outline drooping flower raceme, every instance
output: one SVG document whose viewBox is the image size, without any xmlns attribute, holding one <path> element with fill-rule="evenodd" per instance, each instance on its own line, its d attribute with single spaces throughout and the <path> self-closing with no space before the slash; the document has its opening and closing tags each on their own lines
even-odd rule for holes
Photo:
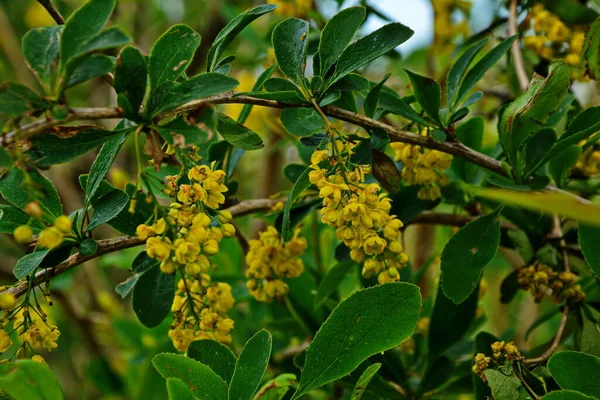
<svg viewBox="0 0 600 400">
<path fill-rule="evenodd" d="M 304 265 L 300 257 L 308 245 L 305 238 L 299 237 L 301 229 L 296 229 L 292 238 L 288 241 L 284 242 L 278 232 L 273 226 L 269 226 L 265 231 L 259 233 L 259 238 L 249 241 L 249 250 L 246 256 L 246 261 L 248 268 L 246 272 L 247 286 L 251 295 L 260 301 L 268 302 L 288 293 L 288 286 L 282 278 L 293 278 L 298 276 L 304 271 Z"/>
<path fill-rule="evenodd" d="M 322 222 L 337 229 L 335 234 L 350 250 L 350 258 L 356 262 L 363 264 L 362 275 L 366 278 L 377 276 L 379 283 L 398 281 L 400 277 L 399 270 L 407 264 L 408 258 L 401 243 L 401 231 L 402 223 L 395 215 L 390 215 L 391 201 L 377 183 L 365 183 L 365 175 L 370 173 L 370 166 L 354 165 L 350 169 L 349 162 L 338 157 L 331 157 L 330 150 L 316 150 L 311 157 L 311 171 L 309 175 L 310 182 L 318 187 L 320 196 L 323 200 L 321 215 Z M 335 148 L 336 153 L 341 149 Z"/>
<path fill-rule="evenodd" d="M 189 183 L 178 184 L 179 176 L 166 176 L 164 192 L 176 198 L 169 206 L 161 209 L 161 215 L 150 225 L 143 224 L 138 226 L 137 233 L 139 238 L 146 241 L 146 251 L 148 256 L 160 261 L 161 271 L 166 274 L 180 273 L 181 277 L 172 307 L 174 321 L 170 329 L 169 335 L 178 350 L 185 351 L 191 341 L 203 338 L 209 338 L 228 343 L 231 339 L 229 333 L 233 326 L 233 321 L 227 318 L 226 314 L 233 305 L 230 285 L 212 281 L 209 273 L 216 267 L 209 258 L 219 252 L 219 244 L 224 237 L 231 237 L 235 235 L 235 228 L 230 222 L 233 216 L 227 211 L 218 211 L 219 206 L 226 200 L 223 193 L 227 191 L 224 181 L 225 171 L 215 170 L 213 166 L 199 165 L 192 167 L 187 174 Z"/>
</svg>

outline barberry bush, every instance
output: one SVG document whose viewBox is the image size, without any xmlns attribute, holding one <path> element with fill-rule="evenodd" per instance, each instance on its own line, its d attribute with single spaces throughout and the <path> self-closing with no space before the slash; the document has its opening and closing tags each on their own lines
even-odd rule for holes
<svg viewBox="0 0 600 400">
<path fill-rule="evenodd" d="M 600 114 L 597 80 L 600 76 L 600 4 L 596 1 L 507 1 L 488 6 L 487 21 L 474 12 L 475 0 L 431 0 L 434 38 L 428 47 L 408 53 L 402 46 L 414 33 L 432 29 L 421 21 L 405 24 L 392 21 L 375 0 L 349 6 L 342 1 L 195 2 L 191 1 L 42 0 L 0 3 L 0 72 L 0 230 L 1 234 L 0 397 L 17 400 L 77 398 L 146 399 L 529 399 L 600 399 Z"/>
</svg>

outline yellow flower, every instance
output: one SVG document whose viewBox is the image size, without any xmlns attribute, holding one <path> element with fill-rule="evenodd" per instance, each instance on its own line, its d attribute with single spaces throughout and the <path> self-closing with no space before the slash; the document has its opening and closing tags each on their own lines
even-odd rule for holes
<svg viewBox="0 0 600 400">
<path fill-rule="evenodd" d="M 26 244 L 31 242 L 33 237 L 33 233 L 30 227 L 26 225 L 22 225 L 18 227 L 12 232 L 14 237 L 17 242 L 22 244 Z"/>
<path fill-rule="evenodd" d="M 39 205 L 39 204 L 38 200 L 34 202 L 30 202 L 26 204 L 24 209 L 27 214 L 35 218 L 39 218 L 41 217 L 43 213 Z"/>
<path fill-rule="evenodd" d="M 68 216 L 63 215 L 58 217 L 54 220 L 54 226 L 59 229 L 62 233 L 66 234 L 71 232 L 72 226 L 72 222 Z"/>
<path fill-rule="evenodd" d="M 166 260 L 170 255 L 172 248 L 169 239 L 161 239 L 157 237 L 152 237 L 147 240 L 146 245 L 146 251 L 148 256 L 156 259 L 162 261 Z"/>
<path fill-rule="evenodd" d="M 8 350 L 11 346 L 12 345 L 12 341 L 10 337 L 4 330 L 0 329 L 0 353 L 3 353 Z"/>
<path fill-rule="evenodd" d="M 57 227 L 53 226 L 45 229 L 39 234 L 37 242 L 40 247 L 45 248 L 51 249 L 57 247 L 62 242 L 64 235 Z"/>
<path fill-rule="evenodd" d="M 16 304 L 16 300 L 15 296 L 9 293 L 2 293 L 4 294 L 0 294 L 0 309 L 5 310 L 11 310 L 14 306 Z"/>
</svg>

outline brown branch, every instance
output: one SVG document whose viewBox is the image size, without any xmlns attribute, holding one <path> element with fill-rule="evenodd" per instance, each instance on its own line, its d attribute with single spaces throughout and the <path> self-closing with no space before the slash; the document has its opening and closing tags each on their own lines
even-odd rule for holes
<svg viewBox="0 0 600 400">
<path fill-rule="evenodd" d="M 529 86 L 529 82 L 522 53 L 520 47 L 520 40 L 516 39 L 511 46 L 511 52 L 513 56 L 515 71 L 519 81 L 520 87 L 523 92 L 527 90 Z M 518 0 L 511 0 L 509 8 L 509 35 L 513 36 L 518 34 L 517 23 L 517 6 Z"/>
<path fill-rule="evenodd" d="M 33 286 L 38 286 L 43 283 L 48 281 L 53 277 L 70 270 L 79 265 L 105 254 L 114 252 L 144 244 L 144 242 L 136 237 L 128 236 L 114 238 L 101 240 L 98 241 L 98 248 L 95 253 L 87 256 L 83 256 L 79 253 L 74 254 L 56 266 L 39 271 L 35 274 Z M 238 204 L 226 209 L 235 217 L 241 216 L 267 209 L 278 200 L 264 199 L 251 200 L 243 201 Z M 14 285 L 1 292 L 0 294 L 8 293 L 18 297 L 24 294 L 27 290 L 29 283 L 26 279 Z"/>
<path fill-rule="evenodd" d="M 455 226 L 463 226 L 477 218 L 476 216 L 460 215 L 455 214 L 424 211 L 405 225 L 418 224 L 444 225 Z M 515 230 L 519 229 L 517 226 L 509 222 L 501 221 L 500 225 L 502 229 Z"/>
<path fill-rule="evenodd" d="M 65 20 L 61 14 L 58 10 L 54 5 L 51 0 L 37 0 L 40 5 L 42 5 L 51 16 L 58 25 L 63 25 L 65 22 Z"/>
<path fill-rule="evenodd" d="M 551 357 L 555 352 L 560 344 L 565 328 L 567 322 L 569 311 L 569 306 L 565 305 L 560 323 L 558 330 L 550 347 L 540 356 L 535 358 L 525 359 L 523 361 L 524 363 L 529 365 L 541 363 L 545 361 Z"/>
<path fill-rule="evenodd" d="M 502 176 L 507 176 L 500 162 L 486 155 L 473 150 L 459 142 L 439 142 L 430 137 L 415 134 L 353 112 L 330 106 L 322 108 L 326 115 L 366 128 L 379 128 L 385 130 L 389 135 L 392 142 L 403 142 L 437 150 L 462 158 L 474 164 L 487 169 Z M 101 119 L 122 118 L 123 114 L 119 108 L 71 108 L 70 113 L 66 120 L 60 121 L 52 119 L 37 121 L 24 126 L 18 131 L 10 132 L 0 137 L 0 146 L 6 146 L 13 142 L 16 136 L 23 139 L 46 132 L 52 127 L 63 124 L 68 121 Z M 193 101 L 159 115 L 158 119 L 169 117 L 183 112 L 190 111 L 211 104 L 250 104 L 274 108 L 280 108 L 300 107 L 296 105 L 291 105 L 272 100 L 260 99 L 234 92 L 228 92 Z M 580 203 L 592 204 L 587 200 L 552 186 L 548 186 L 545 190 L 567 194 L 575 197 Z M 308 104 L 300 106 L 311 107 Z"/>
</svg>

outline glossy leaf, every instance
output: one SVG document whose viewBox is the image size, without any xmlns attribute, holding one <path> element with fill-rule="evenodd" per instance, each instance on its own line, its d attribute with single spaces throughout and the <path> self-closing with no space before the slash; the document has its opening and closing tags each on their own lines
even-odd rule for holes
<svg viewBox="0 0 600 400">
<path fill-rule="evenodd" d="M 244 150 L 256 150 L 265 146 L 261 138 L 257 134 L 246 127 L 238 123 L 233 119 L 222 113 L 218 113 L 217 118 L 218 118 L 217 129 L 225 141 L 226 141 L 234 146 Z"/>
<path fill-rule="evenodd" d="M 39 200 L 43 211 L 50 214 L 50 217 L 56 217 L 62 215 L 62 205 L 57 192 L 52 183 L 47 178 L 36 171 L 29 171 L 28 175 L 31 180 L 31 184 L 36 188 L 34 192 L 26 183 L 26 177 L 23 171 L 17 168 L 13 167 L 0 179 L 0 193 L 4 199 L 19 208 L 23 210 L 28 202 Z"/>
<path fill-rule="evenodd" d="M 281 111 L 280 118 L 285 129 L 292 135 L 302 137 L 309 137 L 323 130 L 324 122 L 322 118 L 314 108 L 286 108 Z"/>
<path fill-rule="evenodd" d="M 0 364 L 0 391 L 14 400 L 60 400 L 64 399 L 61 387 L 57 378 L 47 365 L 30 360 L 17 360 L 19 361 Z"/>
<path fill-rule="evenodd" d="M 119 105 L 129 112 L 125 115 L 131 119 L 137 116 L 146 92 L 148 81 L 148 69 L 146 59 L 136 47 L 126 46 L 120 53 L 117 62 L 114 79 L 114 87 L 118 95 Z"/>
<path fill-rule="evenodd" d="M 329 20 L 321 33 L 318 51 L 320 59 L 320 76 L 325 77 L 330 68 L 336 63 L 343 52 L 350 43 L 358 29 L 365 19 L 366 15 L 366 11 L 364 7 L 350 7 L 340 11 Z"/>
<path fill-rule="evenodd" d="M 47 93 L 51 92 L 53 84 L 53 76 L 54 62 L 58 56 L 60 39 L 63 27 L 62 25 L 51 27 L 46 27 L 36 28 L 29 31 L 24 35 L 21 42 L 23 55 L 26 65 Z"/>
<path fill-rule="evenodd" d="M 549 163 L 548 169 L 557 187 L 563 187 L 566 183 L 569 172 L 576 164 L 582 152 L 582 147 L 574 145 L 565 149 L 560 153 L 552 158 Z"/>
<path fill-rule="evenodd" d="M 407 283 L 389 283 L 358 291 L 337 306 L 315 336 L 306 353 L 306 357 L 299 387 L 292 399 L 298 398 L 308 391 L 345 376 L 352 372 L 358 365 L 371 355 L 387 350 L 400 344 L 411 336 L 418 320 L 421 306 L 421 298 L 417 287 Z"/>
<path fill-rule="evenodd" d="M 199 362 L 182 355 L 163 353 L 155 356 L 152 363 L 156 369 L 165 379 L 176 378 L 187 384 L 195 398 L 210 400 L 227 400 L 227 385 L 219 376 L 208 367 Z"/>
<path fill-rule="evenodd" d="M 346 48 L 340 57 L 336 65 L 334 73 L 327 83 L 329 86 L 345 76 L 400 45 L 410 38 L 414 32 L 409 28 L 400 23 L 391 23 L 384 26 L 364 37 L 356 41 Z"/>
<path fill-rule="evenodd" d="M 240 354 L 236 364 L 234 373 L 231 380 L 228 397 L 229 400 L 250 400 L 258 388 L 261 380 L 266 370 L 270 358 L 272 342 L 271 334 L 265 330 L 261 330 L 248 340 L 244 346 Z"/>
<path fill-rule="evenodd" d="M 405 70 L 410 79 L 415 97 L 425 112 L 436 121 L 440 121 L 439 115 L 441 98 L 441 89 L 439 84 L 431 78 L 419 75 L 408 70 Z"/>
<path fill-rule="evenodd" d="M 115 65 L 115 59 L 108 56 L 99 54 L 92 54 L 85 57 L 79 58 L 69 64 L 69 77 L 65 87 L 68 88 L 106 74 L 112 72 Z"/>
<path fill-rule="evenodd" d="M 169 81 L 174 81 L 183 74 L 190 63 L 201 41 L 200 35 L 187 25 L 177 24 L 170 27 L 154 44 L 151 50 L 148 60 L 148 65 L 149 81 L 152 93 L 163 83 Z"/>
<path fill-rule="evenodd" d="M 192 342 L 189 346 L 187 352 L 188 357 L 196 360 L 209 367 L 229 385 L 233 376 L 236 365 L 237 359 L 228 347 L 214 340 L 203 339 Z"/>
<path fill-rule="evenodd" d="M 543 396 L 541 400 L 593 400 L 596 398 L 588 396 L 576 391 L 564 390 L 559 391 L 553 391 Z"/>
<path fill-rule="evenodd" d="M 597 81 L 600 77 L 600 18 L 590 25 L 586 32 L 581 58 L 585 66 L 589 77 Z"/>
<path fill-rule="evenodd" d="M 284 207 L 283 214 L 283 218 L 281 231 L 281 235 L 284 241 L 288 241 L 292 235 L 291 223 L 290 218 L 290 214 L 293 204 L 297 199 L 311 184 L 309 178 L 310 168 L 306 168 L 302 174 L 298 178 L 291 190 L 287 200 Z"/>
<path fill-rule="evenodd" d="M 253 21 L 259 17 L 274 10 L 278 7 L 273 4 L 266 4 L 264 5 L 260 5 L 244 12 L 229 22 L 221 31 L 214 40 L 211 48 L 209 49 L 207 57 L 207 72 L 213 72 L 219 63 L 219 59 L 227 45 L 248 25 Z"/>
<path fill-rule="evenodd" d="M 281 374 L 275 378 L 265 383 L 259 390 L 254 397 L 255 400 L 282 400 L 288 391 L 290 387 L 295 383 L 297 379 L 295 375 L 291 374 Z"/>
<path fill-rule="evenodd" d="M 16 278 L 21 279 L 28 275 L 36 269 L 42 262 L 48 253 L 47 249 L 43 250 L 35 251 L 20 258 L 14 268 L 13 272 Z"/>
<path fill-rule="evenodd" d="M 391 75 L 389 72 L 383 79 L 370 90 L 365 99 L 364 107 L 366 115 L 371 118 L 375 116 L 378 106 L 378 102 L 379 96 L 383 87 L 385 83 Z"/>
<path fill-rule="evenodd" d="M 140 276 L 133 290 L 132 307 L 138 318 L 141 323 L 150 328 L 158 326 L 170 313 L 175 291 L 175 275 L 161 273 L 160 267 L 156 266 L 149 269 Z"/>
<path fill-rule="evenodd" d="M 600 376 L 600 358 L 585 353 L 569 351 L 555 353 L 548 361 L 548 368 L 552 374 L 552 376 L 562 389 L 578 391 L 586 395 L 595 396 L 600 393 L 600 381 L 589 378 Z"/>
<path fill-rule="evenodd" d="M 27 87 L 17 83 L 11 82 L 5 82 L 0 85 L 0 117 L 11 118 L 20 116 L 25 113 L 30 113 L 43 108 L 47 105 L 40 96 Z"/>
<path fill-rule="evenodd" d="M 315 299 L 315 308 L 319 308 L 337 288 L 343 279 L 351 270 L 355 266 L 354 262 L 348 260 L 339 263 L 329 269 L 320 284 Z"/>
<path fill-rule="evenodd" d="M 375 375 L 382 365 L 383 364 L 377 363 L 369 366 L 365 370 L 361 375 L 354 388 L 352 393 L 350 397 L 351 400 L 359 400 L 363 394 L 366 390 L 371 380 Z"/>
<path fill-rule="evenodd" d="M 477 42 L 468 48 L 464 52 L 452 66 L 448 74 L 446 85 L 447 99 L 447 103 L 451 106 L 454 102 L 454 98 L 469 66 L 475 57 L 488 41 L 487 38 Z"/>
<path fill-rule="evenodd" d="M 167 381 L 167 389 L 169 400 L 195 400 L 196 398 L 191 391 L 188 385 L 179 379 L 173 378 L 168 378 Z"/>
<path fill-rule="evenodd" d="M 503 41 L 495 47 L 477 62 L 466 74 L 459 87 L 456 99 L 454 104 L 458 104 L 492 66 L 494 66 L 508 50 L 517 37 L 516 35 Z"/>
<path fill-rule="evenodd" d="M 272 39 L 273 48 L 276 60 L 282 73 L 299 86 L 303 80 L 307 54 L 308 36 L 309 26 L 308 22 L 300 19 L 292 18 L 288 18 L 277 25 L 273 30 Z"/>
<path fill-rule="evenodd" d="M 5 233 L 12 234 L 15 229 L 20 226 L 29 224 L 29 226 L 32 230 L 34 234 L 38 232 L 45 227 L 43 224 L 36 220 L 30 222 L 30 216 L 18 208 L 11 205 L 4 204 L 0 204 L 0 233 Z"/>
<path fill-rule="evenodd" d="M 521 398 L 519 394 L 519 389 L 521 386 L 521 382 L 514 372 L 511 366 L 510 365 L 503 367 L 499 370 L 490 368 L 485 370 L 484 374 L 488 382 L 488 384 L 491 388 L 492 394 L 494 399 L 512 399 L 517 400 Z"/>
<path fill-rule="evenodd" d="M 441 258 L 442 288 L 445 295 L 457 304 L 461 303 L 466 300 L 476 287 L 484 269 L 495 256 L 498 250 L 500 239 L 500 224 L 498 219 L 500 208 L 493 212 L 468 223 L 452 236 L 444 247 Z"/>
<path fill-rule="evenodd" d="M 124 210 L 129 201 L 129 198 L 126 193 L 121 190 L 114 190 L 96 200 L 94 208 L 94 213 L 90 222 L 86 230 L 89 232 L 102 224 L 107 222 L 114 218 Z"/>
</svg>

